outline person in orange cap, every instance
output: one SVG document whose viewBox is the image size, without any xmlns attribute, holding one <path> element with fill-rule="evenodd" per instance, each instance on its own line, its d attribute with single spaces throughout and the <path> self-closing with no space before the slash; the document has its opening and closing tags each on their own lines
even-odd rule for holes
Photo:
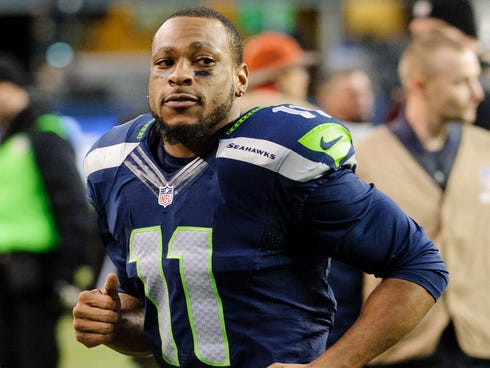
<svg viewBox="0 0 490 368">
<path fill-rule="evenodd" d="M 242 100 L 242 110 L 246 111 L 255 106 L 270 105 L 289 103 L 299 106 L 318 109 L 318 107 L 307 101 L 307 95 L 310 77 L 307 67 L 315 64 L 317 60 L 316 54 L 304 50 L 295 38 L 285 33 L 274 31 L 264 31 L 250 38 L 244 45 L 244 61 L 248 66 L 250 72 L 249 89 Z"/>
</svg>

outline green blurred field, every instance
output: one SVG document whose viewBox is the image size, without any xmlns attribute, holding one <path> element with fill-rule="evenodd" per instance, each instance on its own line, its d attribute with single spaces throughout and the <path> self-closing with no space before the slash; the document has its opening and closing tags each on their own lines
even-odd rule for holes
<svg viewBox="0 0 490 368">
<path fill-rule="evenodd" d="M 66 314 L 60 321 L 58 328 L 58 339 L 61 351 L 61 360 L 59 368 L 83 368 L 106 367 L 131 368 L 140 367 L 133 362 L 130 358 L 116 352 L 104 346 L 101 346 L 89 349 L 76 341 L 74 335 L 72 324 L 72 315 Z"/>
</svg>

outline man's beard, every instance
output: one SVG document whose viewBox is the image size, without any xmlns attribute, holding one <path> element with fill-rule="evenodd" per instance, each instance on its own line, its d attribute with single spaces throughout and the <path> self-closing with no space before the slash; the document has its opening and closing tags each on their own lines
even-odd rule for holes
<svg viewBox="0 0 490 368">
<path fill-rule="evenodd" d="M 198 123 L 173 126 L 168 125 L 161 117 L 157 116 L 155 112 L 151 111 L 153 116 L 159 127 L 162 137 L 170 144 L 175 144 L 179 143 L 188 147 L 192 147 L 203 142 L 203 139 L 208 136 L 214 127 L 226 118 L 232 106 L 234 98 L 234 91 L 232 87 L 227 97 L 226 101 L 222 103 L 216 103 L 217 107 L 207 116 L 202 118 Z"/>
</svg>

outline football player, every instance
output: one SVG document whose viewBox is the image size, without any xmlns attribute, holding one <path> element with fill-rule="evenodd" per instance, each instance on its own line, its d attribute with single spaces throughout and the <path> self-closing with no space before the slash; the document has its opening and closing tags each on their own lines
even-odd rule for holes
<svg viewBox="0 0 490 368">
<path fill-rule="evenodd" d="M 321 367 L 360 367 L 396 342 L 424 316 L 447 286 L 447 272 L 439 253 L 422 229 L 376 188 L 359 180 L 354 173 L 356 163 L 349 130 L 324 112 L 284 105 L 253 109 L 240 116 L 240 100 L 247 88 L 248 70 L 242 59 L 242 46 L 238 31 L 228 19 L 208 7 L 178 11 L 166 20 L 153 36 L 149 85 L 150 112 L 111 130 L 96 143 L 85 158 L 89 197 L 97 211 L 105 247 L 117 269 L 117 275 L 109 274 L 102 289 L 82 292 L 73 313 L 77 340 L 89 347 L 103 344 L 129 355 L 153 355 L 162 367 L 283 367 L 304 364 Z M 357 323 L 336 345 L 324 351 L 335 312 L 335 300 L 325 280 L 331 256 L 385 279 L 369 298 Z"/>
</svg>

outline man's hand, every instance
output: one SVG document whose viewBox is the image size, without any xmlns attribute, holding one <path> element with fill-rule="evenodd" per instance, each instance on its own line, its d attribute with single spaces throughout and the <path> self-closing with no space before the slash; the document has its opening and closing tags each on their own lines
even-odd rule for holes
<svg viewBox="0 0 490 368">
<path fill-rule="evenodd" d="M 117 290 L 119 283 L 117 275 L 111 272 L 107 277 L 103 288 L 88 291 L 84 291 L 79 294 L 77 305 L 73 309 L 73 315 L 74 319 L 73 324 L 75 331 L 77 341 L 90 348 L 103 344 L 109 344 L 113 341 L 118 323 L 121 318 L 121 300 Z"/>
</svg>

